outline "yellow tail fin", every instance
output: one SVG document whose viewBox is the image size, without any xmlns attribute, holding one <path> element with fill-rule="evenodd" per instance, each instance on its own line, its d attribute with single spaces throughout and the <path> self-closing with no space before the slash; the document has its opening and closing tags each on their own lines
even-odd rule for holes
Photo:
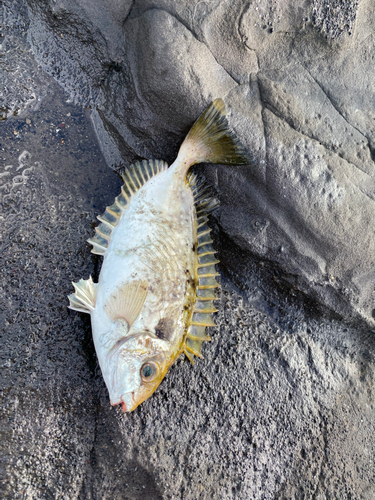
<svg viewBox="0 0 375 500">
<path fill-rule="evenodd" d="M 219 98 L 211 103 L 194 124 L 181 146 L 179 152 L 176 162 L 180 163 L 185 175 L 191 165 L 202 162 L 228 164 L 236 165 L 252 163 L 253 159 L 249 153 L 240 142 L 229 128 L 228 122 L 226 116 L 226 110 L 223 100 Z"/>
</svg>

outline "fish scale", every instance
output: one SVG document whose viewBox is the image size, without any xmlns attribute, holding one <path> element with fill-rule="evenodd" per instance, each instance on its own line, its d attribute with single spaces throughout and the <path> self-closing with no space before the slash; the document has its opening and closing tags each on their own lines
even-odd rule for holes
<svg viewBox="0 0 375 500">
<path fill-rule="evenodd" d="M 187 172 L 192 164 L 203 162 L 230 164 L 250 164 L 252 158 L 228 127 L 224 103 L 221 99 L 216 99 L 197 120 L 182 144 L 176 160 L 170 167 L 163 160 L 145 160 L 136 162 L 127 168 L 122 175 L 124 183 L 115 201 L 98 219 L 100 223 L 95 229 L 95 235 L 87 241 L 93 246 L 92 253 L 104 256 L 98 283 L 94 283 L 91 278 L 73 283 L 75 292 L 69 296 L 71 309 L 90 314 L 95 347 L 102 372 L 113 405 L 121 404 L 124 411 L 132 411 L 154 392 L 174 362 L 183 352 L 194 365 L 194 357 L 202 357 L 202 343 L 210 340 L 205 328 L 215 326 L 211 315 L 217 311 L 213 303 L 217 300 L 216 289 L 220 288 L 216 266 L 218 262 L 208 222 L 209 215 L 218 207 L 218 202 L 210 196 L 208 186 L 198 180 L 196 174 Z"/>
</svg>

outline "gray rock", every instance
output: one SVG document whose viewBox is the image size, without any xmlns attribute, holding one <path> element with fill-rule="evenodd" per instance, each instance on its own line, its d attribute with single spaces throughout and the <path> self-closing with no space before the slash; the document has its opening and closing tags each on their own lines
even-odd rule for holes
<svg viewBox="0 0 375 500">
<path fill-rule="evenodd" d="M 5 107 L 19 114 L 1 122 L 0 214 L 2 227 L 1 238 L 0 318 L 3 341 L 1 391 L 3 437 L 0 450 L 4 498 L 128 499 L 374 499 L 374 308 L 374 125 L 373 8 L 370 0 L 359 2 L 223 1 L 190 3 L 161 0 L 137 2 L 66 0 L 18 0 L 5 9 L 7 38 L 2 63 Z M 232 128 L 257 159 L 253 167 L 199 166 L 222 204 L 212 221 L 222 277 L 222 292 L 211 343 L 205 346 L 204 357 L 193 366 L 180 358 L 156 393 L 131 415 L 111 407 L 95 356 L 88 317 L 66 310 L 71 281 L 98 275 L 100 260 L 91 254 L 85 240 L 91 236 L 95 218 L 113 200 L 121 184 L 108 166 L 126 164 L 141 156 L 173 160 L 183 137 L 204 106 L 218 95 L 225 99 Z"/>
<path fill-rule="evenodd" d="M 82 110 L 65 102 L 67 97 L 51 78 L 44 75 L 50 86 L 38 110 L 25 110 L 26 116 L 9 119 L 1 124 L 0 219 L 1 226 L 0 245 L 1 278 L 0 283 L 1 375 L 0 388 L 2 437 L 0 446 L 2 487 L 0 496 L 11 499 L 24 498 L 31 499 L 52 497 L 77 498 L 95 437 L 94 393 L 91 380 L 95 369 L 95 358 L 90 329 L 87 319 L 69 313 L 66 306 L 66 298 L 77 275 L 89 276 L 95 272 L 95 262 L 85 241 L 96 214 L 112 201 L 112 192 L 108 198 L 100 187 L 104 184 L 111 192 L 119 189 L 118 179 L 107 169 L 90 127 L 89 119 Z"/>
<path fill-rule="evenodd" d="M 312 24 L 331 38 L 336 38 L 346 32 L 350 35 L 352 32 L 356 18 L 359 1 L 357 0 L 350 2 L 344 2 L 321 0 L 314 0 L 312 10 Z"/>
<path fill-rule="evenodd" d="M 218 218 L 230 237 L 247 250 L 281 265 L 288 279 L 306 292 L 311 293 L 343 315 L 360 314 L 372 323 L 374 274 L 372 270 L 374 243 L 369 227 L 374 195 L 373 156 L 374 98 L 371 83 L 374 71 L 371 58 L 372 30 L 367 17 L 373 15 L 368 2 L 331 5 L 324 2 L 286 2 L 279 5 L 266 1 L 249 5 L 240 1 L 207 3 L 201 2 L 193 7 L 166 1 L 124 6 L 120 16 L 118 3 L 108 3 L 105 16 L 98 16 L 96 4 L 51 3 L 42 9 L 37 2 L 30 1 L 31 15 L 30 39 L 39 60 L 80 103 L 91 102 L 94 107 L 92 118 L 104 155 L 110 165 L 125 163 L 139 157 L 157 157 L 171 161 L 186 130 L 205 105 L 214 97 L 223 96 L 230 111 L 230 123 L 259 162 L 253 169 L 208 169 L 206 173 L 217 188 L 223 204 Z M 42 51 L 53 34 L 50 56 L 43 59 Z M 52 60 L 60 59 L 59 72 L 55 72 Z M 251 229 L 256 221 L 260 223 L 255 238 Z M 70 49 L 70 58 L 66 62 L 62 51 Z M 54 36 L 57 24 L 64 38 Z M 123 22 L 113 23 L 113 33 L 109 27 L 114 18 Z M 88 32 L 92 42 L 87 48 Z M 72 34 L 72 23 L 78 33 Z"/>
<path fill-rule="evenodd" d="M 26 39 L 28 28 L 27 8 L 22 0 L 15 0 L 9 4 L 2 6 L 2 22 L 0 40 L 0 74 L 1 78 L 0 95 L 0 120 L 4 120 L 11 116 L 22 116 L 26 109 L 37 109 L 48 88 L 48 79 L 44 72 L 40 72 L 33 56 L 31 48 Z"/>
</svg>

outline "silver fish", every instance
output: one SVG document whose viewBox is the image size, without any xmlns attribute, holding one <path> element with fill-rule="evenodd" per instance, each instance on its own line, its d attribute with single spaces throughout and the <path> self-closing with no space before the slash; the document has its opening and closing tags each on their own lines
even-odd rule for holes
<svg viewBox="0 0 375 500">
<path fill-rule="evenodd" d="M 215 326 L 210 315 L 216 311 L 213 303 L 216 299 L 217 277 L 215 252 L 207 223 L 209 213 L 216 207 L 216 202 L 207 196 L 194 175 L 187 173 L 192 164 L 204 162 L 227 164 L 251 164 L 252 158 L 228 127 L 224 102 L 217 98 L 203 113 L 195 123 L 181 146 L 176 160 L 170 167 L 162 160 L 145 160 L 132 165 L 124 172 L 121 193 L 98 219 L 101 223 L 96 229 L 96 236 L 88 241 L 93 245 L 92 253 L 104 256 L 98 283 L 94 283 L 91 278 L 74 283 L 75 292 L 69 296 L 69 308 L 90 314 L 94 342 L 99 362 L 112 405 L 121 404 L 124 411 L 132 411 L 155 391 L 173 363 L 183 353 L 194 363 L 194 356 L 201 357 L 202 342 L 210 340 L 205 331 L 207 326 Z"/>
</svg>

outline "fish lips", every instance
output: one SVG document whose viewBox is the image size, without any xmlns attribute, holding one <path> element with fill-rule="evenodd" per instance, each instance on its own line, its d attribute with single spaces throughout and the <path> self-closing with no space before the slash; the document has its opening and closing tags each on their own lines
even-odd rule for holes
<svg viewBox="0 0 375 500">
<path fill-rule="evenodd" d="M 111 405 L 114 406 L 121 404 L 123 412 L 130 412 L 134 410 L 138 405 L 135 401 L 134 398 L 134 391 L 132 392 L 128 392 L 123 394 L 120 399 L 115 401 L 115 402 L 111 401 Z"/>
</svg>

